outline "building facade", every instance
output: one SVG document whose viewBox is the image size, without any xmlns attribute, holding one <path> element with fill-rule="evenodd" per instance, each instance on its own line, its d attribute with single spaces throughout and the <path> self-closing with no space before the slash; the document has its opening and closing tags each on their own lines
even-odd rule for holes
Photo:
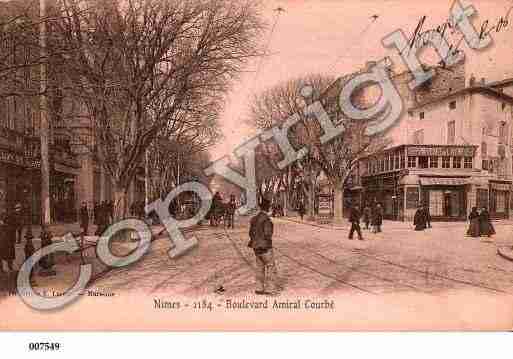
<svg viewBox="0 0 513 359">
<path fill-rule="evenodd" d="M 493 218 L 509 218 L 513 208 L 512 183 L 513 164 L 512 160 L 513 146 L 512 118 L 513 92 L 513 79 L 487 83 L 484 78 L 477 82 L 472 76 L 467 80 L 465 74 L 465 63 L 461 62 L 450 68 L 434 67 L 435 77 L 415 90 L 409 91 L 408 84 L 414 76 L 408 72 L 392 76 L 393 80 L 403 100 L 404 111 L 400 119 L 386 134 L 391 143 L 384 152 L 361 160 L 352 178 L 352 183 L 346 193 L 350 203 L 368 204 L 381 203 L 387 219 L 411 221 L 419 204 L 427 205 L 434 220 L 465 220 L 473 207 L 488 207 Z"/>
<path fill-rule="evenodd" d="M 41 215 L 41 173 L 40 169 L 41 155 L 40 129 L 41 123 L 41 111 L 39 91 L 41 80 L 40 64 L 39 29 L 36 24 L 33 28 L 23 27 L 23 34 L 15 29 L 4 29 L 0 38 L 2 68 L 14 68 L 1 74 L 4 80 L 0 86 L 0 215 L 10 209 L 17 203 L 21 203 L 33 223 L 39 223 Z M 94 130 L 90 119 L 84 106 L 60 90 L 61 86 L 52 86 L 67 81 L 52 64 L 51 57 L 46 64 L 49 88 L 56 89 L 48 92 L 48 114 L 50 126 L 50 192 L 51 214 L 53 222 L 76 222 L 77 212 L 81 202 L 87 202 L 90 208 L 94 208 L 95 203 L 113 200 L 113 188 L 112 181 L 95 155 Z M 0 18 L 7 19 L 17 16 L 21 22 L 26 17 L 33 23 L 33 19 L 39 16 L 39 2 L 25 1 L 11 1 L 0 4 Z M 142 168 L 130 187 L 129 202 L 144 201 L 144 172 Z"/>
</svg>

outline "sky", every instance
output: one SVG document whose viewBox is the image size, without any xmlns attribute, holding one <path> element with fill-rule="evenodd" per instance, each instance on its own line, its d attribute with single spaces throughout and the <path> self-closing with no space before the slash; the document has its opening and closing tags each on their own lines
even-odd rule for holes
<svg viewBox="0 0 513 359">
<path fill-rule="evenodd" d="M 267 49 L 268 56 L 255 59 L 248 64 L 239 79 L 233 83 L 232 88 L 226 99 L 225 109 L 220 120 L 224 138 L 211 152 L 214 160 L 227 155 L 253 135 L 256 131 L 245 124 L 251 97 L 284 81 L 311 73 L 322 73 L 337 77 L 358 70 L 368 61 L 377 60 L 389 55 L 397 71 L 405 68 L 396 50 L 383 47 L 381 40 L 386 35 L 401 28 L 408 38 L 412 34 L 422 16 L 427 16 L 424 25 L 424 30 L 433 29 L 447 20 L 453 0 L 441 0 L 420 1 L 412 0 L 264 0 L 262 14 L 269 25 L 261 37 L 262 46 Z M 478 79 L 483 77 L 488 81 L 502 80 L 506 77 L 513 77 L 513 10 L 510 17 L 511 25 L 499 32 L 492 32 L 493 44 L 482 51 L 471 50 L 464 42 L 460 47 L 466 54 L 466 78 L 473 74 Z M 475 28 L 480 29 L 483 22 L 488 20 L 490 25 L 497 23 L 499 16 L 505 17 L 507 12 L 513 5 L 513 0 L 485 0 L 475 1 L 461 0 L 463 6 L 473 5 L 478 13 L 471 18 Z M 420 58 L 430 61 L 434 56 L 434 51 L 427 49 Z M 286 11 L 279 14 L 273 10 L 280 6 Z M 371 17 L 374 13 L 379 16 L 374 23 Z"/>
</svg>

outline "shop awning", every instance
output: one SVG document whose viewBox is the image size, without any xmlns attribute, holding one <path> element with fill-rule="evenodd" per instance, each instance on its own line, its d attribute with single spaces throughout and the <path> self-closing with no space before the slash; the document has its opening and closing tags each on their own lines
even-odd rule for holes
<svg viewBox="0 0 513 359">
<path fill-rule="evenodd" d="M 420 182 L 422 186 L 432 186 L 436 185 L 449 186 L 457 186 L 469 184 L 467 178 L 445 178 L 427 177 L 423 177 L 425 178 L 420 178 Z"/>
</svg>

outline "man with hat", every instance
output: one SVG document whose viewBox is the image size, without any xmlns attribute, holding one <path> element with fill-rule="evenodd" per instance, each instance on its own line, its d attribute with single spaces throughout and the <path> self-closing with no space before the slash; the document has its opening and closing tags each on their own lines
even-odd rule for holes
<svg viewBox="0 0 513 359">
<path fill-rule="evenodd" d="M 263 295 L 270 295 L 274 294 L 277 288 L 276 282 L 277 278 L 277 272 L 273 252 L 272 242 L 273 230 L 273 224 L 268 215 L 270 207 L 270 201 L 264 198 L 260 202 L 260 211 L 251 219 L 249 233 L 250 240 L 247 247 L 252 248 L 255 254 L 256 262 L 256 279 L 258 287 L 254 294 Z"/>
<path fill-rule="evenodd" d="M 12 224 L 15 228 L 16 243 L 20 245 L 22 238 L 23 223 L 22 212 L 22 205 L 21 203 L 17 203 L 14 208 L 14 211 L 12 217 Z"/>
</svg>

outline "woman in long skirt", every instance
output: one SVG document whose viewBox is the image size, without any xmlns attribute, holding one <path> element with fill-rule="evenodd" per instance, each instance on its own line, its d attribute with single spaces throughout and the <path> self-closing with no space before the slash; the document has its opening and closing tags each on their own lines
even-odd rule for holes
<svg viewBox="0 0 513 359">
<path fill-rule="evenodd" d="M 468 235 L 472 237 L 479 237 L 480 235 L 480 224 L 479 220 L 480 216 L 477 210 L 477 207 L 473 207 L 471 212 L 468 217 L 469 221 L 469 227 L 467 232 L 467 236 Z"/>
<path fill-rule="evenodd" d="M 13 272 L 13 262 L 15 259 L 15 255 L 16 233 L 18 224 L 14 212 L 9 212 L 6 217 L 4 221 L 1 226 L 0 235 L 0 266 L 3 271 L 3 260 L 7 263 L 8 270 Z"/>
<path fill-rule="evenodd" d="M 480 235 L 482 236 L 486 236 L 490 237 L 490 236 L 495 234 L 496 233 L 494 228 L 490 220 L 489 212 L 488 211 L 486 207 L 483 207 L 480 213 L 479 218 Z"/>
</svg>

